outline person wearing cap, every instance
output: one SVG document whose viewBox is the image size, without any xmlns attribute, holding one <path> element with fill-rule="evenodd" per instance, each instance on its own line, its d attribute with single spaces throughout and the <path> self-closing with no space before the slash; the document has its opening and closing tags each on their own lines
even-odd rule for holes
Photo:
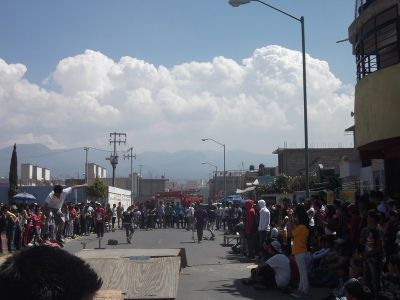
<svg viewBox="0 0 400 300">
<path fill-rule="evenodd" d="M 48 210 L 51 210 L 55 216 L 56 236 L 57 241 L 63 242 L 62 238 L 62 234 L 64 229 L 64 225 L 65 221 L 63 219 L 63 214 L 61 211 L 61 209 L 68 194 L 69 194 L 75 189 L 88 186 L 88 184 L 84 184 L 82 185 L 75 185 L 71 187 L 64 188 L 60 185 L 54 185 L 53 191 L 49 193 L 45 201 L 45 205 L 47 206 Z"/>
<path fill-rule="evenodd" d="M 267 250 L 270 258 L 260 264 L 256 269 L 252 270 L 252 275 L 250 279 L 243 280 L 242 282 L 247 285 L 250 284 L 260 284 L 267 288 L 277 288 L 282 289 L 286 288 L 289 284 L 290 280 L 290 263 L 288 257 L 282 253 L 281 245 L 278 241 L 274 240 L 268 245 Z"/>
<path fill-rule="evenodd" d="M 281 244 L 277 241 L 272 241 L 270 244 L 270 252 L 274 255 L 266 261 L 266 265 L 270 267 L 273 272 L 274 276 L 270 278 L 270 283 L 278 288 L 285 288 L 289 285 L 290 279 L 290 263 L 288 257 L 282 253 Z M 272 271 L 271 274 L 272 276 Z"/>
</svg>

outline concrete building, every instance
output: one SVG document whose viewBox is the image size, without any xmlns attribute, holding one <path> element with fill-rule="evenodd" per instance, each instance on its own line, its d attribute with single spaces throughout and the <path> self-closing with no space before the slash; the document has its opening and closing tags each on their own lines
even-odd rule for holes
<svg viewBox="0 0 400 300">
<path fill-rule="evenodd" d="M 46 168 L 42 168 L 42 177 L 44 181 L 50 181 L 50 170 Z"/>
<path fill-rule="evenodd" d="M 135 199 L 140 202 L 145 201 L 151 199 L 158 193 L 167 191 L 167 183 L 169 180 L 164 178 L 158 179 L 145 179 L 140 177 L 138 178 L 139 186 L 138 197 Z"/>
<path fill-rule="evenodd" d="M 21 164 L 21 173 L 20 184 L 23 185 L 38 185 L 42 184 L 49 183 L 51 179 L 51 173 L 49 169 L 27 163 L 28 164 Z"/>
<path fill-rule="evenodd" d="M 42 167 L 37 166 L 33 166 L 33 180 L 36 181 L 42 181 L 43 179 L 42 174 L 43 176 Z"/>
<path fill-rule="evenodd" d="M 317 169 L 321 165 L 325 168 L 334 168 L 338 174 L 339 172 L 339 167 L 341 159 L 346 156 L 351 157 L 358 155 L 356 150 L 353 148 L 309 148 L 309 166 L 310 170 Z M 291 176 L 295 176 L 304 175 L 305 171 L 305 165 L 304 148 L 279 148 L 272 153 L 278 155 L 278 174 L 285 174 Z"/>
<path fill-rule="evenodd" d="M 359 151 L 364 166 L 373 168 L 371 159 L 380 159 L 384 161 L 385 183 L 385 190 L 388 195 L 400 195 L 400 187 L 398 183 L 400 179 L 400 128 L 399 123 L 400 99 L 400 31 L 399 27 L 400 17 L 400 0 L 356 0 L 355 21 L 349 26 L 349 40 L 353 47 L 353 53 L 356 59 L 357 84 L 355 90 L 355 105 L 354 114 L 355 124 L 354 128 L 355 140 L 355 146 Z"/>
<path fill-rule="evenodd" d="M 240 188 L 244 185 L 244 171 L 231 171 L 227 170 L 226 173 L 226 191 L 227 195 L 236 194 L 236 190 Z M 223 197 L 224 187 L 224 180 L 223 171 L 221 172 L 218 171 L 216 175 L 214 171 L 214 177 L 209 180 L 209 198 L 215 200 Z"/>
<path fill-rule="evenodd" d="M 88 163 L 87 166 L 88 170 L 88 174 L 87 179 L 88 177 L 88 182 L 91 183 L 93 182 L 95 178 L 99 178 L 101 179 L 106 178 L 106 170 L 105 168 L 94 163 Z"/>
<path fill-rule="evenodd" d="M 31 185 L 33 181 L 33 165 L 31 164 L 21 164 L 21 176 L 20 180 L 22 185 Z"/>
</svg>

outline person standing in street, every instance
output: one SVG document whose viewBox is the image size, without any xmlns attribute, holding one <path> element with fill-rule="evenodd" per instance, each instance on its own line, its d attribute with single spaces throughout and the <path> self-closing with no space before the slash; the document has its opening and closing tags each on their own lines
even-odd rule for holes
<svg viewBox="0 0 400 300">
<path fill-rule="evenodd" d="M 132 212 L 132 208 L 131 206 L 127 208 L 127 210 L 123 213 L 122 218 L 122 225 L 126 232 L 127 243 L 131 244 L 131 240 L 133 236 L 134 232 L 134 226 L 133 228 L 134 218 L 134 213 Z"/>
<path fill-rule="evenodd" d="M 118 215 L 117 210 L 116 204 L 114 203 L 111 212 L 112 210 L 111 217 L 112 227 L 112 231 L 116 230 L 115 229 L 115 223 Z"/>
<path fill-rule="evenodd" d="M 306 256 L 307 250 L 307 242 L 309 235 L 309 228 L 308 230 L 309 222 L 307 212 L 303 205 L 297 205 L 295 212 L 295 227 L 293 231 L 293 238 L 292 253 L 295 257 L 296 263 L 299 271 L 300 279 L 298 289 L 290 295 L 296 298 L 304 298 L 308 297 L 309 287 L 307 267 Z"/>
<path fill-rule="evenodd" d="M 95 217 L 96 230 L 97 236 L 98 238 L 102 238 L 104 234 L 105 228 L 105 221 L 106 215 L 105 210 L 100 203 L 97 202 L 96 204 Z"/>
<path fill-rule="evenodd" d="M 266 206 L 266 204 L 264 200 L 259 200 L 258 203 L 260 209 L 259 214 L 259 224 L 258 228 L 259 236 L 259 246 L 260 252 L 263 248 L 263 243 L 267 238 L 270 228 L 270 212 Z"/>
<path fill-rule="evenodd" d="M 196 221 L 196 227 L 197 233 L 198 243 L 202 243 L 201 242 L 203 238 L 203 231 L 205 223 L 207 219 L 207 213 L 205 209 L 198 203 L 197 202 L 194 213 L 194 217 Z"/>
<path fill-rule="evenodd" d="M 65 220 L 64 215 L 61 210 L 61 209 L 68 194 L 69 194 L 75 189 L 88 186 L 88 184 L 84 184 L 82 185 L 76 185 L 68 188 L 64 188 L 60 185 L 54 185 L 53 191 L 49 193 L 45 201 L 48 210 L 47 215 L 51 210 L 55 217 L 56 237 L 57 242 L 65 242 L 62 238 L 62 234 L 64 229 Z"/>
<path fill-rule="evenodd" d="M 119 230 L 121 227 L 120 223 L 121 221 L 122 215 L 124 211 L 124 209 L 121 204 L 121 202 L 118 202 L 117 211 L 117 220 Z"/>
<path fill-rule="evenodd" d="M 193 230 L 194 220 L 194 212 L 195 212 L 193 204 L 189 204 L 191 205 L 187 208 L 186 213 L 187 222 L 187 226 L 186 230 Z"/>
<path fill-rule="evenodd" d="M 255 249 L 256 249 L 255 245 L 257 228 L 256 223 L 256 213 L 254 208 L 254 204 L 253 200 L 249 199 L 248 198 L 245 202 L 246 207 L 245 228 L 245 235 L 247 250 L 247 254 L 249 258 L 254 258 L 255 254 Z"/>
</svg>

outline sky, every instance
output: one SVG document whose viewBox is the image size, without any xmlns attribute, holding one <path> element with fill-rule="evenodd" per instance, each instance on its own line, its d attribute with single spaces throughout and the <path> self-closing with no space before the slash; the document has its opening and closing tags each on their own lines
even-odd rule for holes
<svg viewBox="0 0 400 300">
<path fill-rule="evenodd" d="M 0 8 L 0 104 L 3 108 L 0 112 L 0 148 L 14 144 L 41 143 L 53 149 L 89 146 L 104 148 L 109 147 L 109 133 L 114 131 L 127 133 L 128 145 L 135 147 L 136 151 L 167 151 L 216 149 L 218 145 L 208 142 L 202 142 L 200 138 L 212 138 L 226 145 L 227 149 L 243 149 L 259 153 L 270 153 L 279 146 L 304 147 L 304 131 L 300 23 L 267 7 L 255 2 L 235 8 L 230 6 L 227 0 L 66 0 L 62 1 L 40 0 L 1 0 Z M 305 16 L 307 64 L 309 146 L 316 147 L 352 146 L 352 136 L 345 135 L 344 129 L 354 124 L 350 115 L 354 105 L 355 61 L 350 44 L 346 42 L 337 44 L 336 41 L 347 38 L 347 29 L 354 18 L 354 1 L 346 0 L 325 1 L 309 0 L 272 0 L 267 2 L 298 17 Z"/>
</svg>

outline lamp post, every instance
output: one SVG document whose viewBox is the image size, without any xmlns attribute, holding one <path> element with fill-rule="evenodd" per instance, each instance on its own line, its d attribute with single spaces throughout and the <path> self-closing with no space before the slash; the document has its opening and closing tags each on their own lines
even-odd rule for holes
<svg viewBox="0 0 400 300">
<path fill-rule="evenodd" d="M 306 74 L 306 67 L 305 44 L 305 38 L 304 21 L 304 17 L 302 16 L 298 18 L 271 5 L 262 1 L 258 0 L 229 0 L 229 4 L 234 7 L 237 7 L 241 5 L 250 3 L 251 1 L 260 3 L 291 18 L 301 23 L 302 48 L 302 53 L 303 75 L 303 90 L 304 112 L 304 128 L 305 150 L 305 177 L 306 193 L 306 197 L 309 197 L 310 192 L 309 185 L 309 160 L 308 137 L 308 132 L 307 109 L 307 97 Z"/>
<path fill-rule="evenodd" d="M 215 167 L 215 172 L 214 187 L 214 198 L 216 193 L 217 191 L 217 184 L 216 186 L 217 178 L 217 173 L 218 171 L 217 166 L 208 162 L 202 162 L 203 165 L 207 164 L 208 165 Z"/>
<path fill-rule="evenodd" d="M 224 170 L 223 176 L 224 182 L 224 202 L 225 202 L 227 198 L 226 193 L 226 169 L 225 152 L 225 144 L 219 142 L 211 138 L 202 138 L 201 140 L 204 142 L 209 140 L 214 142 L 218 144 L 223 147 L 224 163 L 223 161 L 224 168 L 223 166 Z"/>
</svg>

